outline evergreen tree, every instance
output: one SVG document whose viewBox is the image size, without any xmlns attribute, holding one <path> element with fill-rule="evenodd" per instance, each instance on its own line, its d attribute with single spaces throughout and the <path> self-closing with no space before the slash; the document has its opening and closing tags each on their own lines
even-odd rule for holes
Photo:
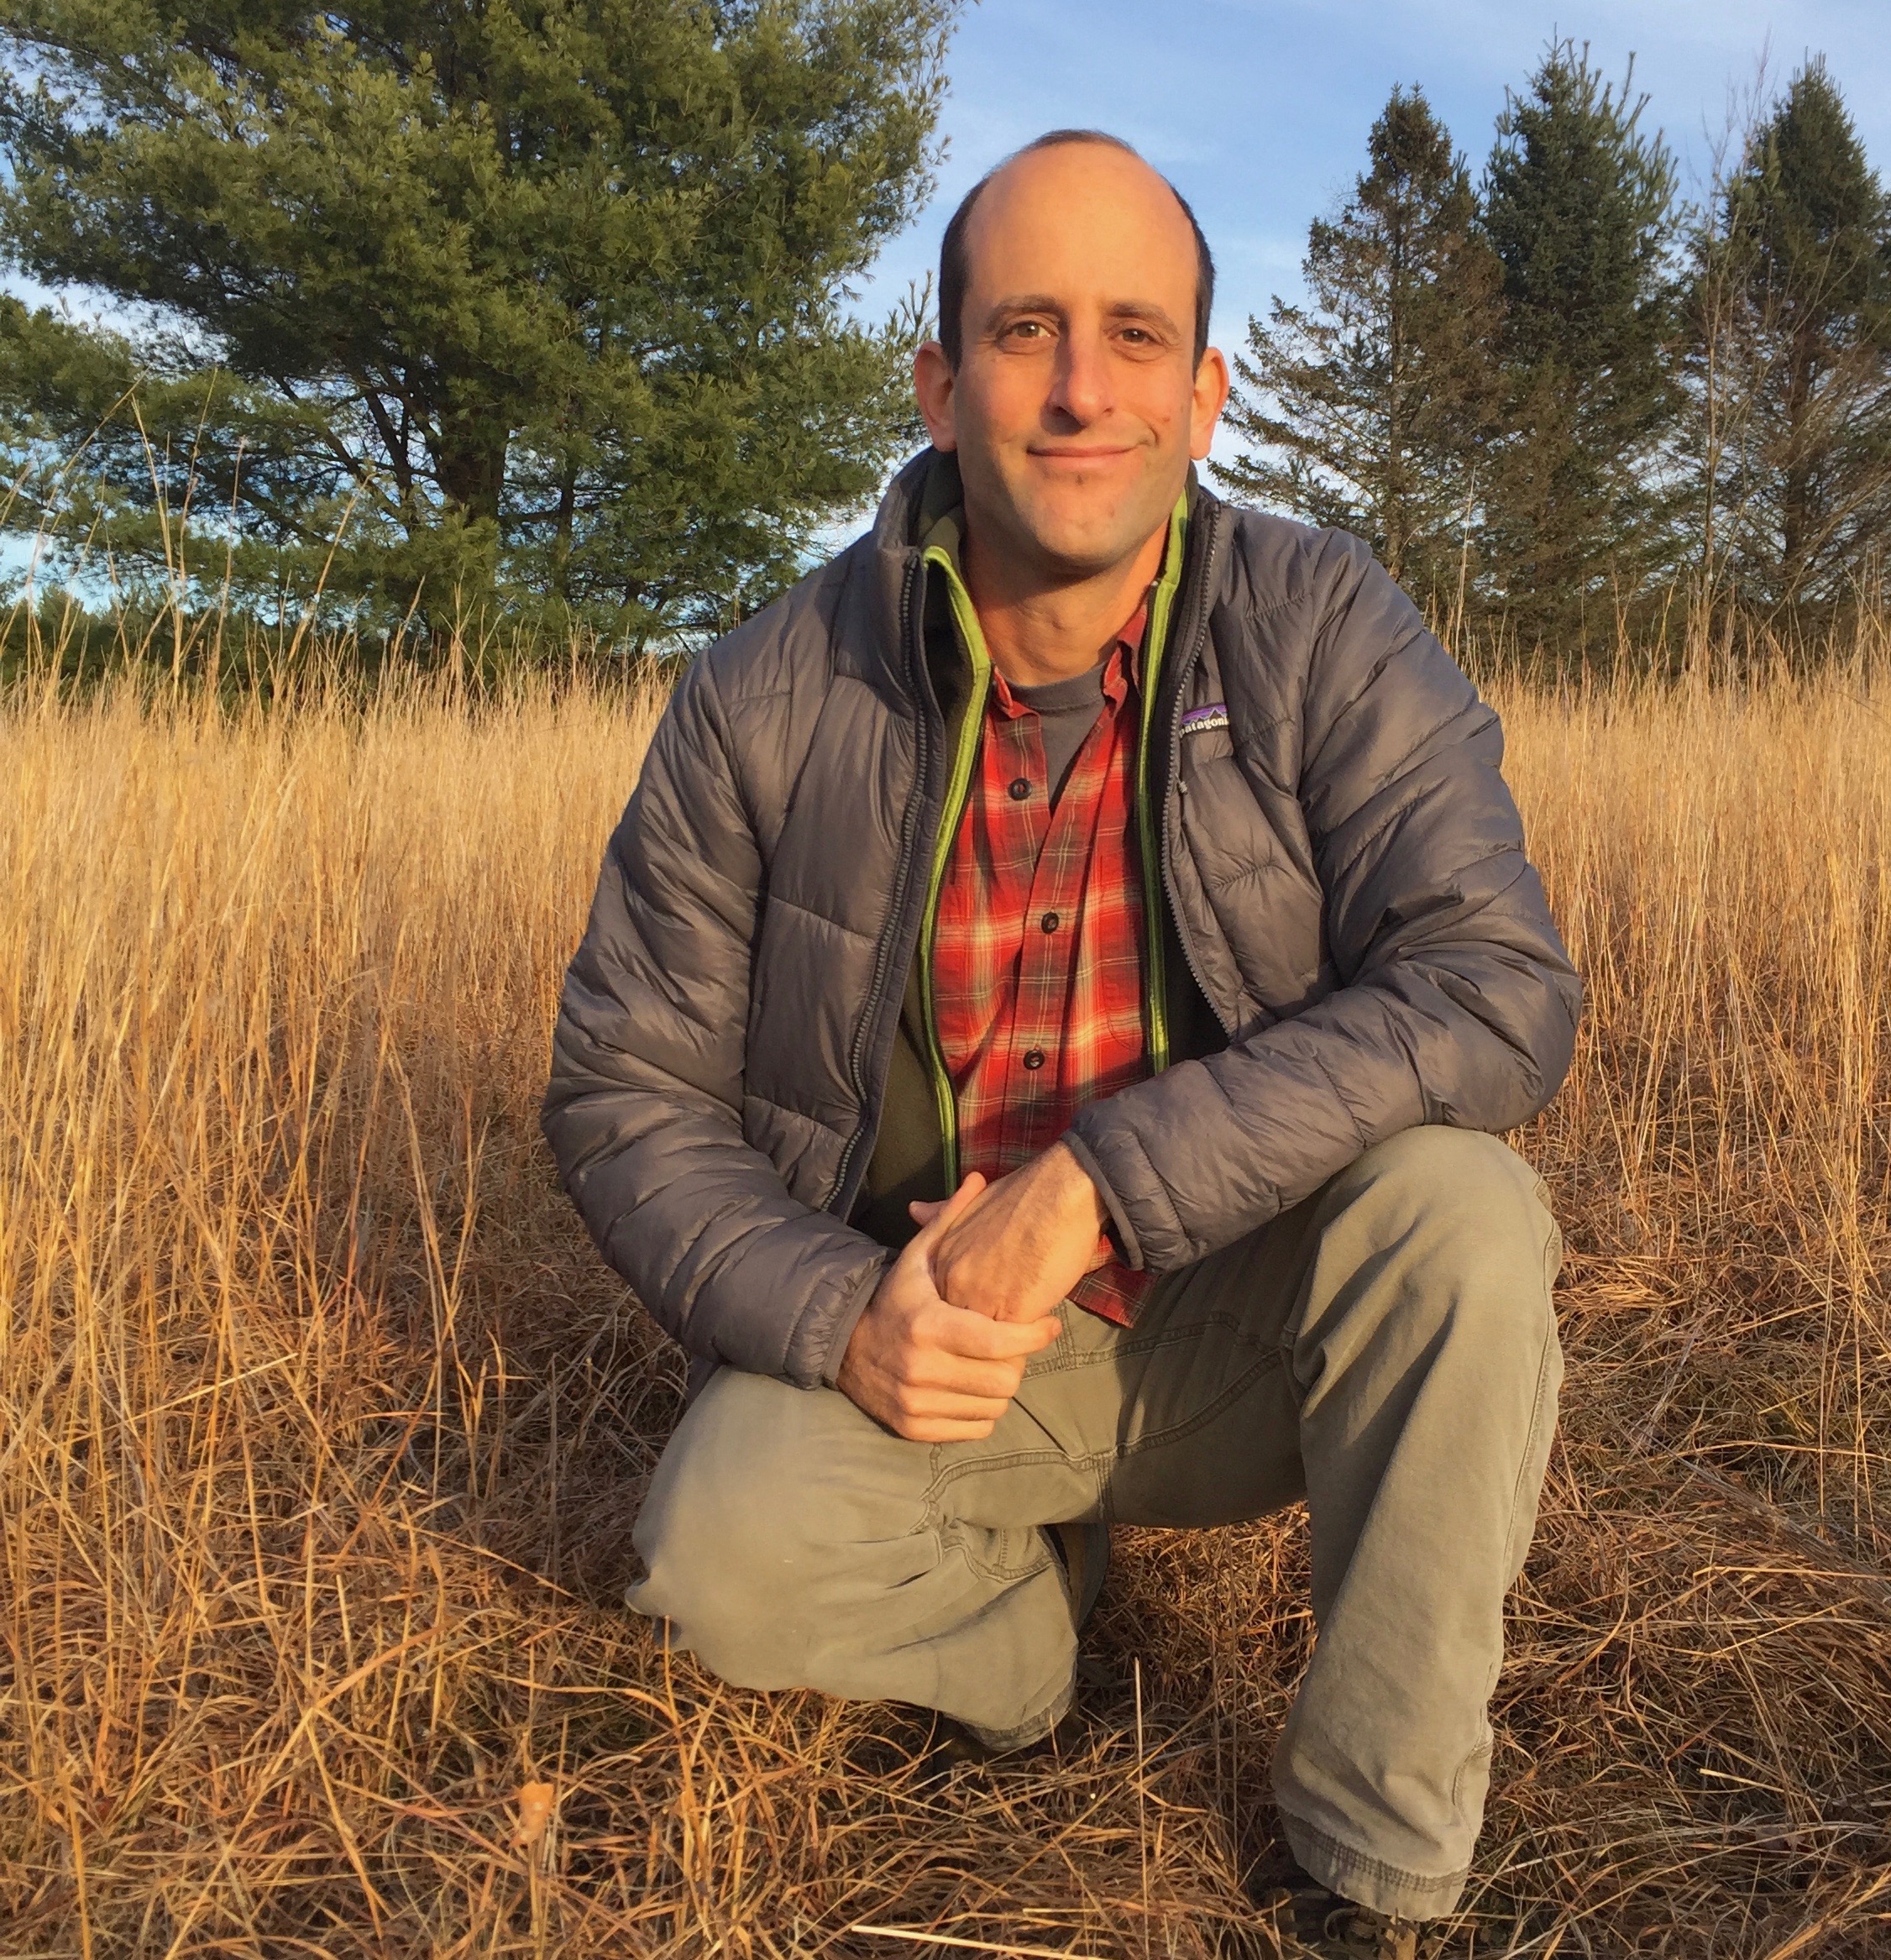
<svg viewBox="0 0 1891 1960">
<path fill-rule="evenodd" d="M 1572 647 L 1611 626 L 1616 607 L 1632 600 L 1672 552 L 1671 499 L 1662 480 L 1662 453 L 1681 404 L 1671 356 L 1678 318 L 1668 263 L 1674 233 L 1675 165 L 1664 141 L 1640 127 L 1647 97 L 1631 100 L 1632 67 L 1619 93 L 1590 66 L 1587 51 L 1566 40 L 1552 44 L 1523 97 L 1512 93 L 1501 118 L 1484 186 L 1484 231 L 1502 264 L 1506 321 L 1499 345 L 1505 377 L 1504 432 L 1492 459 L 1484 540 L 1494 589 L 1524 637 Z"/>
<path fill-rule="evenodd" d="M 1370 167 L 1333 217 L 1313 223 L 1302 268 L 1312 303 L 1302 308 L 1275 299 L 1268 325 L 1251 317 L 1228 421 L 1255 447 L 1216 473 L 1232 492 L 1359 533 L 1419 599 L 1443 600 L 1455 591 L 1476 493 L 1480 447 L 1496 398 L 1489 344 L 1498 322 L 1501 268 L 1473 229 L 1476 205 L 1465 167 L 1420 90 L 1396 88 L 1368 137 Z"/>
<path fill-rule="evenodd" d="M 1722 188 L 1697 253 L 1694 312 L 1715 513 L 1709 539 L 1746 598 L 1771 606 L 1843 598 L 1891 542 L 1891 204 L 1871 170 L 1839 92 L 1820 63 L 1797 74 L 1768 120 L 1748 139 L 1737 174 Z"/>
<path fill-rule="evenodd" d="M 638 634 L 725 620 L 788 577 L 817 526 L 864 497 L 907 428 L 902 333 L 845 324 L 846 286 L 927 194 L 944 45 L 957 0 L 360 0 L 335 11 L 214 0 L 0 0 L 0 35 L 11 57 L 0 128 L 12 179 L 0 191 L 0 248 L 38 280 L 140 304 L 144 325 L 108 334 L 14 305 L 0 311 L 0 391 L 18 469 L 64 457 L 86 441 L 81 511 L 118 557 L 163 566 L 158 512 L 229 516 L 238 586 L 305 588 L 322 571 L 344 512 L 352 524 L 328 581 L 401 606 L 503 588 L 548 592 L 577 616 Z"/>
</svg>

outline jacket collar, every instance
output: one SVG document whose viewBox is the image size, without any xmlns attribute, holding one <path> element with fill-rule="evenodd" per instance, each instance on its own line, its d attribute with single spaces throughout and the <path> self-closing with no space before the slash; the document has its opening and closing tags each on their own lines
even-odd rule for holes
<svg viewBox="0 0 1891 1960">
<path fill-rule="evenodd" d="M 956 457 L 928 446 L 899 469 L 887 489 L 863 544 L 870 554 L 872 570 L 867 601 L 872 616 L 871 640 L 895 686 L 904 694 L 910 686 L 905 652 L 908 621 L 904 606 L 911 590 L 909 581 L 917 577 L 924 540 L 934 522 L 963 500 Z M 1195 565 L 1198 553 L 1207 547 L 1216 527 L 1200 521 L 1219 500 L 1202 484 L 1192 463 L 1186 480 L 1189 547 L 1178 611 L 1186 616 L 1192 595 L 1199 603 L 1203 595 L 1195 589 L 1212 574 L 1212 567 Z"/>
</svg>

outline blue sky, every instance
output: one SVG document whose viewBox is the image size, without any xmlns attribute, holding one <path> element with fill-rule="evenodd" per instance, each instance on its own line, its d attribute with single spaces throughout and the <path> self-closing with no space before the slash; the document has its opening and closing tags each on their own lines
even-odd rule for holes
<svg viewBox="0 0 1891 1960">
<path fill-rule="evenodd" d="M 1176 182 L 1196 208 L 1216 254 L 1220 280 L 1214 337 L 1230 349 L 1276 291 L 1296 294 L 1308 222 L 1347 192 L 1364 161 L 1365 134 L 1394 83 L 1421 84 L 1476 171 L 1488 154 L 1506 86 L 1522 87 L 1553 33 L 1588 42 L 1605 75 L 1617 79 L 1633 54 L 1637 89 L 1650 95 L 1647 120 L 1664 131 L 1683 160 L 1684 187 L 1696 188 L 1736 99 L 1754 87 L 1763 53 L 1775 88 L 1811 53 L 1825 55 L 1880 176 L 1891 179 L 1891 0 L 1591 0 L 1585 9 L 1526 0 L 974 0 L 964 12 L 947 60 L 951 84 L 940 127 L 949 148 L 930 207 L 884 252 L 860 304 L 876 317 L 933 265 L 944 217 L 978 175 L 1020 144 L 1051 126 L 1101 126 L 1128 138 Z M 34 291 L 15 274 L 3 280 L 15 291 Z"/>
<path fill-rule="evenodd" d="M 1420 84 L 1476 172 L 1489 153 L 1506 86 L 1521 89 L 1553 32 L 1589 42 L 1596 65 L 1615 80 L 1634 54 L 1636 89 L 1651 97 L 1646 118 L 1668 135 L 1691 191 L 1710 167 L 1711 135 L 1725 128 L 1731 104 L 1754 86 L 1763 52 L 1776 87 L 1810 54 L 1824 54 L 1881 178 L 1891 176 L 1891 0 L 1663 0 L 1660 5 L 1594 0 L 1585 8 L 1516 0 L 984 0 L 965 13 L 948 60 L 951 86 L 941 122 L 950 148 L 931 207 L 883 254 L 862 309 L 876 313 L 935 262 L 939 231 L 960 195 L 994 161 L 1034 135 L 1056 125 L 1100 126 L 1127 138 L 1173 181 L 1194 206 L 1218 259 L 1217 343 L 1232 350 L 1275 292 L 1296 294 L 1308 222 L 1349 191 L 1364 161 L 1366 133 L 1395 83 Z"/>
<path fill-rule="evenodd" d="M 1586 41 L 1606 76 L 1618 79 L 1633 54 L 1637 91 L 1648 93 L 1647 121 L 1663 130 L 1681 158 L 1684 191 L 1697 192 L 1710 165 L 1713 141 L 1761 76 L 1777 91 L 1810 54 L 1825 55 L 1881 178 L 1891 179 L 1891 0 L 1590 0 L 1586 8 L 1510 0 L 983 0 L 966 7 L 947 60 L 951 84 L 940 123 L 948 148 L 931 206 L 885 250 L 857 303 L 877 318 L 935 264 L 939 232 L 958 197 L 990 165 L 1034 135 L 1056 125 L 1100 126 L 1128 138 L 1174 181 L 1195 207 L 1217 257 L 1219 276 L 1213 337 L 1225 349 L 1240 347 L 1249 314 L 1265 312 L 1273 294 L 1296 295 L 1308 221 L 1348 192 L 1364 161 L 1365 134 L 1394 83 L 1420 84 L 1476 171 L 1488 154 L 1506 87 L 1522 88 L 1553 33 Z M 16 274 L 0 283 L 32 293 Z"/>
</svg>

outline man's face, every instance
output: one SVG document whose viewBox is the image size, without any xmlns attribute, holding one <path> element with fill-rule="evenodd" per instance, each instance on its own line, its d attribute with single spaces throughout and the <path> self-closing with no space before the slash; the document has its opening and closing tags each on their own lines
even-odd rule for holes
<svg viewBox="0 0 1891 1960">
<path fill-rule="evenodd" d="M 921 349 L 914 366 L 919 401 L 936 447 L 957 453 L 973 539 L 1056 581 L 1087 577 L 1132 558 L 1165 521 L 1184 484 L 1190 459 L 1205 456 L 1228 388 L 1224 360 L 1212 349 L 1197 368 L 1193 358 L 1197 265 L 1191 228 L 1168 186 L 1140 160 L 1104 145 L 1071 144 L 1029 154 L 1007 167 L 983 191 L 969 220 L 961 362 L 955 375 L 936 342 Z"/>
</svg>

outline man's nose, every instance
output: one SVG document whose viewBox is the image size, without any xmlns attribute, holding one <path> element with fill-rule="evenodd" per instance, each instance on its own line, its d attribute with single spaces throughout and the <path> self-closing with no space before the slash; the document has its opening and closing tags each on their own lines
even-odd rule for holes
<svg viewBox="0 0 1891 1960">
<path fill-rule="evenodd" d="M 1100 332 L 1068 329 L 1060 340 L 1051 405 L 1085 427 L 1100 419 L 1113 406 L 1107 345 Z"/>
</svg>

